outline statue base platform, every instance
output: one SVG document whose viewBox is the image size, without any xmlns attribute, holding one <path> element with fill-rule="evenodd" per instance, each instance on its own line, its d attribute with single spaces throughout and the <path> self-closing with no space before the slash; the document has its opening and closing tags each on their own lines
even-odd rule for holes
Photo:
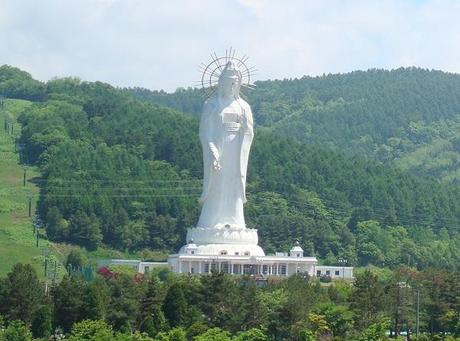
<svg viewBox="0 0 460 341">
<path fill-rule="evenodd" d="M 219 226 L 212 228 L 205 228 L 199 227 L 188 229 L 186 239 L 188 242 L 192 242 L 198 245 L 211 244 L 233 244 L 256 245 L 258 244 L 258 237 L 256 229 L 251 229 L 238 227 L 234 227 L 229 225 Z"/>
<path fill-rule="evenodd" d="M 185 254 L 201 256 L 266 256 L 263 250 L 259 245 L 239 244 L 209 244 L 199 245 L 190 243 L 185 245 L 179 250 L 178 254 Z"/>
<path fill-rule="evenodd" d="M 212 228 L 205 228 L 199 227 L 188 229 L 186 240 L 189 242 L 180 249 L 179 254 L 190 253 L 201 255 L 239 255 L 264 256 L 265 254 L 262 248 L 258 244 L 258 237 L 256 229 L 243 228 L 236 226 L 225 225 Z"/>
</svg>

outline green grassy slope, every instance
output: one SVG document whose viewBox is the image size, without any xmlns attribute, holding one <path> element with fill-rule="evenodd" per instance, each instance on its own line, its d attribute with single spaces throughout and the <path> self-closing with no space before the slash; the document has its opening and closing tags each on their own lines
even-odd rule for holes
<svg viewBox="0 0 460 341">
<path fill-rule="evenodd" d="M 39 191 L 33 184 L 27 181 L 25 186 L 23 186 L 23 170 L 19 162 L 19 155 L 15 151 L 15 137 L 19 134 L 20 126 L 14 122 L 17 115 L 31 103 L 23 100 L 8 100 L 4 101 L 3 108 L 0 108 L 2 120 L 2 126 L 0 130 L 0 277 L 9 272 L 13 265 L 18 262 L 31 263 L 36 269 L 39 274 L 43 274 L 43 261 L 42 252 L 49 245 L 45 242 L 41 240 L 38 249 L 36 246 L 35 236 L 33 233 L 32 220 L 28 216 L 28 194 L 35 194 Z M 3 125 L 5 119 L 7 119 L 13 127 L 13 134 L 6 132 Z M 26 175 L 29 179 L 37 174 L 35 169 L 29 168 Z"/>
</svg>

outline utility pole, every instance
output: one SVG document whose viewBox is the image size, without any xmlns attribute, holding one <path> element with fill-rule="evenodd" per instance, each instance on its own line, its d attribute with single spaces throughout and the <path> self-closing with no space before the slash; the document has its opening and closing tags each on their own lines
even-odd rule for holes
<svg viewBox="0 0 460 341">
<path fill-rule="evenodd" d="M 419 332 L 419 326 L 420 308 L 420 290 L 418 286 L 417 287 L 417 294 L 416 311 L 416 337 L 418 340 Z"/>
<path fill-rule="evenodd" d="M 25 188 L 26 184 L 26 179 L 27 169 L 27 165 L 25 165 L 22 167 L 24 172 L 23 175 L 23 185 Z"/>
<path fill-rule="evenodd" d="M 55 258 L 54 262 L 54 266 L 53 281 L 53 286 L 54 286 L 56 282 L 57 270 L 57 262 Z"/>
<path fill-rule="evenodd" d="M 33 196 L 30 192 L 28 195 L 28 216 L 31 217 L 32 205 L 32 198 Z M 35 230 L 35 223 L 34 225 L 34 232 Z"/>
</svg>

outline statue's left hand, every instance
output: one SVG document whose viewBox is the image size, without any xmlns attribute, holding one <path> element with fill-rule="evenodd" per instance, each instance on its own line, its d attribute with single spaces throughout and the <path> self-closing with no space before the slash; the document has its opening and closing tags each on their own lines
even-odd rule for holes
<svg viewBox="0 0 460 341">
<path fill-rule="evenodd" d="M 214 170 L 218 171 L 222 169 L 222 168 L 219 161 L 215 159 L 213 162 L 213 166 Z"/>
</svg>

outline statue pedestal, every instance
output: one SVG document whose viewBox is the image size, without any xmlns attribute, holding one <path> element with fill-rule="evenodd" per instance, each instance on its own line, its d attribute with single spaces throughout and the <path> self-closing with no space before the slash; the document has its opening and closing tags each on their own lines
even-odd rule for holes
<svg viewBox="0 0 460 341">
<path fill-rule="evenodd" d="M 258 245 L 258 237 L 256 229 L 252 229 L 236 227 L 232 227 L 228 226 L 209 228 L 202 228 L 200 227 L 188 229 L 187 238 L 188 244 L 183 246 L 180 250 L 178 254 L 191 253 L 198 255 L 229 255 L 264 256 L 265 254 L 262 248 Z"/>
</svg>

